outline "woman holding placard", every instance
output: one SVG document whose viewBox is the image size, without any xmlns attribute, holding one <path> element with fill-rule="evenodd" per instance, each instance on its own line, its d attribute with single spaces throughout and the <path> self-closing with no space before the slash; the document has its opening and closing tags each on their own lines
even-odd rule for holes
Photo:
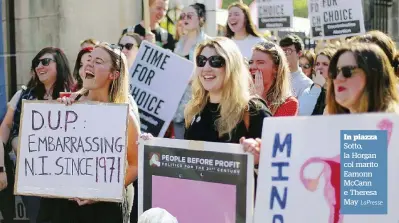
<svg viewBox="0 0 399 223">
<path fill-rule="evenodd" d="M 18 140 L 20 119 L 23 99 L 28 100 L 54 100 L 59 97 L 60 92 L 70 91 L 73 83 L 73 79 L 70 71 L 68 59 L 61 49 L 52 47 L 47 47 L 43 49 L 33 58 L 31 66 L 31 72 L 34 76 L 32 86 L 22 92 L 14 113 L 13 123 L 9 139 L 14 150 L 18 150 Z M 40 202 L 40 197 L 21 196 L 25 205 L 30 222 L 36 222 L 36 218 L 39 210 Z"/>
<path fill-rule="evenodd" d="M 195 74 L 192 85 L 193 92 L 192 98 L 188 103 L 185 110 L 185 127 L 186 125 L 185 139 L 190 140 L 237 143 L 239 142 L 240 137 L 261 137 L 263 119 L 272 115 L 262 99 L 251 96 L 250 86 L 252 86 L 250 75 L 239 50 L 232 40 L 224 37 L 218 37 L 204 42 L 198 46 L 195 54 L 196 58 L 196 63 Z"/>
<path fill-rule="evenodd" d="M 245 59 L 248 60 L 251 58 L 252 52 L 252 47 L 259 42 L 265 41 L 257 31 L 253 22 L 251 18 L 250 11 L 249 7 L 245 4 L 241 2 L 237 2 L 232 4 L 228 8 L 228 19 L 226 27 L 226 37 L 230 38 L 236 43 Z"/>
<path fill-rule="evenodd" d="M 269 41 L 261 42 L 254 46 L 251 60 L 249 62 L 249 69 L 251 74 L 255 81 L 255 85 L 256 93 L 266 101 L 274 117 L 275 116 L 295 116 L 298 112 L 298 101 L 293 95 L 289 78 L 290 76 L 289 66 L 284 52 L 281 47 Z"/>
<path fill-rule="evenodd" d="M 41 217 L 41 221 L 60 222 L 83 222 L 87 223 L 94 222 L 99 223 L 103 222 L 128 223 L 132 200 L 128 200 L 129 195 L 133 191 L 132 184 L 133 180 L 137 178 L 137 141 L 139 133 L 139 126 L 134 114 L 130 111 L 128 125 L 127 158 L 128 165 L 125 180 L 125 194 L 123 203 L 105 202 L 99 202 L 88 200 L 82 200 L 77 198 L 72 201 L 64 199 L 43 199 Z M 83 90 L 77 94 L 71 96 L 57 99 L 66 104 L 71 104 L 79 97 L 79 102 L 94 101 L 108 103 L 129 103 L 128 80 L 128 70 L 126 58 L 119 48 L 119 46 L 110 45 L 106 43 L 101 43 L 94 48 L 90 56 L 90 62 L 83 68 L 86 74 L 83 83 Z"/>
</svg>

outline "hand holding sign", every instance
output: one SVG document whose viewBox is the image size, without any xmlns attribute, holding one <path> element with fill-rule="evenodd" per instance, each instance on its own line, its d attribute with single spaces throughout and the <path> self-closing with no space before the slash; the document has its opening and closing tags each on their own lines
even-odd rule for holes
<svg viewBox="0 0 399 223">
<path fill-rule="evenodd" d="M 254 139 L 253 138 L 247 139 L 244 137 L 243 136 L 240 140 L 240 143 L 243 147 L 244 151 L 252 153 L 254 156 L 254 162 L 255 164 L 259 164 L 260 151 L 261 147 L 261 139 L 258 138 Z"/>
</svg>

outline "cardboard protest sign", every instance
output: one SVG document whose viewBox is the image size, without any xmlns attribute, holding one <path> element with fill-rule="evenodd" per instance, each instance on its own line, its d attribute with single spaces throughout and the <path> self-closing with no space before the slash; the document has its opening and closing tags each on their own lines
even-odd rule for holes
<svg viewBox="0 0 399 223">
<path fill-rule="evenodd" d="M 362 0 L 322 0 L 318 2 L 321 3 L 321 12 L 323 29 L 323 33 L 324 37 L 328 39 L 359 35 L 365 33 L 364 18 L 363 11 L 363 7 Z"/>
<path fill-rule="evenodd" d="M 140 115 L 141 129 L 144 132 L 150 133 L 155 136 L 163 137 L 176 112 L 180 101 L 187 87 L 193 72 L 194 66 L 192 62 L 181 57 L 168 50 L 163 49 L 144 40 L 141 45 L 135 61 L 132 67 L 130 77 L 130 91 L 138 106 Z"/>
<path fill-rule="evenodd" d="M 397 208 L 399 204 L 398 195 L 399 179 L 397 175 L 399 152 L 398 148 L 399 140 L 398 134 L 399 116 L 395 114 L 381 113 L 379 114 L 346 115 L 311 117 L 293 117 L 265 119 L 263 124 L 262 147 L 260 161 L 254 222 L 258 223 L 265 222 L 300 222 L 317 223 L 322 222 L 331 223 L 360 222 L 364 223 L 387 222 L 396 222 L 399 218 Z"/>
<path fill-rule="evenodd" d="M 76 198 L 118 202 L 122 201 L 124 186 L 124 179 L 126 167 L 128 108 L 128 104 L 83 104 L 79 103 L 69 106 L 58 103 L 35 101 L 23 101 L 22 109 L 18 151 L 16 167 L 15 195 L 29 195 L 45 197 Z"/>
<path fill-rule="evenodd" d="M 322 8 L 322 0 L 309 0 L 308 3 L 308 18 L 310 22 L 311 28 L 310 34 L 313 39 L 320 39 L 324 36 L 323 34 L 322 15 L 321 6 Z"/>
<path fill-rule="evenodd" d="M 214 223 L 226 222 L 237 223 L 252 223 L 254 176 L 253 155 L 244 153 L 241 145 L 235 144 L 203 142 L 157 138 L 149 141 L 141 141 L 139 149 L 139 215 L 150 208 L 157 207 L 163 208 L 176 217 L 179 222 L 201 223 L 205 222 Z"/>
<path fill-rule="evenodd" d="M 260 29 L 277 30 L 287 28 L 292 28 L 293 24 L 294 10 L 293 4 L 293 0 L 257 0 L 258 12 L 258 25 Z"/>
</svg>

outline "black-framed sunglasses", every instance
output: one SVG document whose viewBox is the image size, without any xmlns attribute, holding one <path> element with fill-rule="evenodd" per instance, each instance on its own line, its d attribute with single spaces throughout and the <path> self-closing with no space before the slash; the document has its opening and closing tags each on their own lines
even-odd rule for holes
<svg viewBox="0 0 399 223">
<path fill-rule="evenodd" d="M 345 66 L 341 67 L 337 67 L 333 72 L 329 73 L 329 77 L 332 79 L 336 79 L 338 75 L 338 74 L 342 72 L 342 75 L 346 78 L 350 78 L 355 73 L 353 72 L 359 68 L 360 67 L 354 66 Z"/>
<path fill-rule="evenodd" d="M 51 62 L 52 61 L 56 62 L 51 58 L 42 58 L 44 59 L 39 59 L 33 62 L 33 66 L 34 68 L 38 67 L 40 63 L 44 66 L 49 66 L 49 65 Z"/>
<path fill-rule="evenodd" d="M 130 50 L 136 45 L 132 43 L 127 43 L 125 44 L 119 44 L 119 46 L 121 49 L 122 50 L 124 49 L 122 48 L 127 48 L 125 49 Z"/>
<path fill-rule="evenodd" d="M 309 64 L 302 64 L 304 65 L 300 64 L 299 63 L 299 67 L 304 68 L 302 69 L 307 69 L 311 68 L 311 65 Z"/>
<path fill-rule="evenodd" d="M 212 56 L 208 58 L 202 55 L 198 55 L 196 59 L 197 66 L 200 67 L 204 67 L 209 60 L 209 63 L 212 68 L 220 68 L 224 66 L 225 64 L 225 60 L 222 56 L 216 55 Z"/>
</svg>

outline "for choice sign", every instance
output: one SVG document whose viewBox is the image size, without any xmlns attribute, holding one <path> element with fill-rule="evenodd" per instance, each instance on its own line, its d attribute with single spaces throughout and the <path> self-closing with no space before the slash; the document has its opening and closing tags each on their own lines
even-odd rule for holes
<svg viewBox="0 0 399 223">
<path fill-rule="evenodd" d="M 128 104 L 78 104 L 67 106 L 57 103 L 49 103 L 34 101 L 24 101 L 21 117 L 19 152 L 17 162 L 17 177 L 15 191 L 17 195 L 30 195 L 46 197 L 75 198 L 92 199 L 117 202 L 122 200 L 126 161 L 127 122 Z"/>
<path fill-rule="evenodd" d="M 163 137 L 176 112 L 180 101 L 187 87 L 193 72 L 194 66 L 192 62 L 181 57 L 168 50 L 163 49 L 144 40 L 141 45 L 135 61 L 130 71 L 130 91 L 138 106 L 140 115 L 141 129 L 143 132 L 147 132 L 159 137 Z"/>
<path fill-rule="evenodd" d="M 258 10 L 258 24 L 260 29 L 264 29 L 275 30 L 286 28 L 292 28 L 293 18 L 294 14 L 293 11 L 293 0 L 257 0 Z"/>
<path fill-rule="evenodd" d="M 364 23 L 364 19 L 362 7 L 362 0 L 320 0 L 322 7 L 322 12 L 321 14 L 323 26 L 323 32 L 325 37 L 340 37 L 351 36 L 360 34 L 365 33 Z"/>
</svg>

